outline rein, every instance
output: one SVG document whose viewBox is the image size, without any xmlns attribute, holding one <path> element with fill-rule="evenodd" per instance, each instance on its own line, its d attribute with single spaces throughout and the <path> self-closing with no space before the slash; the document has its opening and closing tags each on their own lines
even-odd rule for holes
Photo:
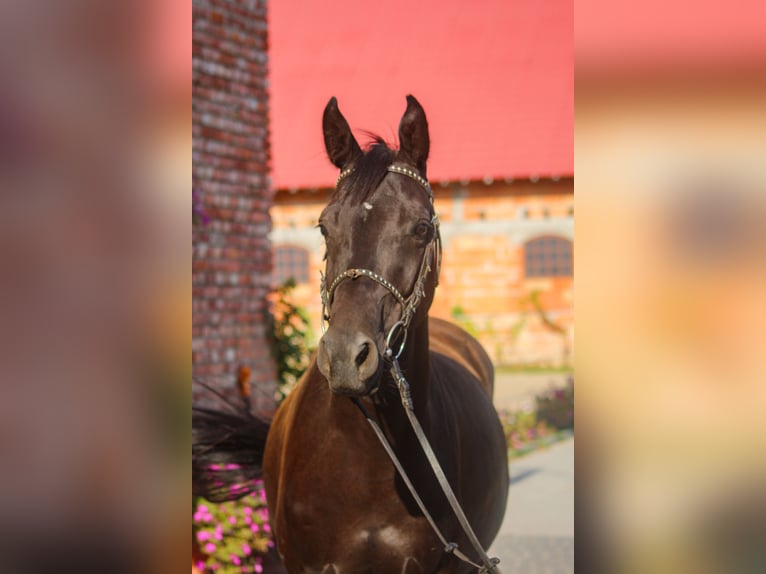
<svg viewBox="0 0 766 574">
<path fill-rule="evenodd" d="M 402 373 L 398 360 L 402 353 L 407 339 L 407 330 L 420 302 L 425 295 L 424 285 L 427 274 L 432 270 L 431 263 L 436 259 L 436 280 L 438 284 L 441 260 L 441 246 L 438 217 L 435 213 L 431 221 L 435 227 L 434 237 L 426 247 L 417 277 L 411 294 L 406 299 L 395 286 L 375 272 L 367 269 L 349 269 L 335 278 L 327 289 L 325 275 L 321 274 L 322 330 L 324 334 L 325 324 L 330 318 L 327 313 L 335 289 L 346 279 L 356 280 L 360 277 L 371 279 L 387 289 L 402 307 L 402 315 L 387 333 L 385 355 L 392 363 L 390 373 L 397 386 L 406 415 L 459 524 L 479 557 L 481 564 L 474 562 L 460 550 L 457 544 L 446 539 L 421 499 L 381 428 L 356 397 L 352 399 L 370 425 L 432 529 L 444 546 L 444 551 L 475 567 L 480 574 L 497 574 L 499 559 L 489 557 L 471 527 L 415 414 L 409 385 Z M 433 207 L 434 197 L 429 182 L 415 171 L 407 167 L 395 164 L 388 167 L 388 171 L 406 176 L 418 182 L 425 190 Z M 390 347 L 398 328 L 404 336 L 397 353 Z M 352 172 L 353 167 L 340 172 L 336 185 Z"/>
<path fill-rule="evenodd" d="M 497 574 L 500 561 L 497 557 L 490 558 L 478 539 L 462 509 L 426 436 L 415 414 L 410 392 L 409 384 L 404 377 L 398 363 L 398 359 L 394 357 L 391 372 L 397 385 L 405 412 L 432 469 L 460 525 L 480 559 L 481 564 L 475 562 L 460 550 L 457 543 L 448 541 L 425 506 L 381 428 L 368 412 L 358 398 L 353 397 L 352 401 L 360 410 L 372 428 L 403 480 L 424 516 L 444 547 L 445 553 L 451 554 L 476 568 L 479 574 Z"/>
</svg>

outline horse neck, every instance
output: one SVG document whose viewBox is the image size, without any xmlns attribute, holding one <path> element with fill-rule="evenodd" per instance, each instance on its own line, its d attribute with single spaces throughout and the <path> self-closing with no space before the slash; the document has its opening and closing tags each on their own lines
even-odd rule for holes
<svg viewBox="0 0 766 574">
<path fill-rule="evenodd" d="M 428 410 L 430 379 L 430 365 L 428 320 L 425 318 L 417 324 L 411 325 L 406 345 L 399 362 L 401 370 L 410 387 L 410 391 L 416 416 L 423 427 L 427 428 L 429 423 Z M 395 435 L 402 433 L 409 433 L 410 426 L 400 400 L 392 400 L 378 410 L 379 414 L 384 420 L 389 431 Z"/>
</svg>

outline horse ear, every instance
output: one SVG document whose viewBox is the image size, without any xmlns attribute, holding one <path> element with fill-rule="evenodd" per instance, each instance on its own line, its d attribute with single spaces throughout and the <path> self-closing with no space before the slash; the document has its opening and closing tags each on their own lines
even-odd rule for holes
<svg viewBox="0 0 766 574">
<path fill-rule="evenodd" d="M 334 165 L 341 169 L 363 152 L 353 135 L 348 123 L 339 110 L 336 97 L 332 97 L 325 108 L 322 122 L 325 146 L 330 160 Z"/>
<path fill-rule="evenodd" d="M 425 113 L 419 102 L 411 95 L 407 95 L 407 108 L 400 122 L 399 131 L 400 153 L 405 161 L 408 161 L 415 166 L 425 175 L 426 163 L 429 153 L 430 141 Z"/>
</svg>

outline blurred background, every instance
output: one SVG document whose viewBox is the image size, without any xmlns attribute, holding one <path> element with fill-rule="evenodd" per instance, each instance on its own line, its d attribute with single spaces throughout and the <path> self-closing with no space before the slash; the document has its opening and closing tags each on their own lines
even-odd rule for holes
<svg viewBox="0 0 766 574">
<path fill-rule="evenodd" d="M 763 358 L 766 324 L 766 48 L 760 28 L 765 13 L 754 3 L 629 3 L 577 2 L 575 27 L 577 222 L 576 226 L 578 419 L 580 434 L 577 450 L 578 516 L 578 530 L 605 561 L 602 569 L 612 572 L 760 572 L 766 568 L 765 444 L 766 368 Z M 578 558 L 590 556 L 585 543 Z"/>
<path fill-rule="evenodd" d="M 578 558 L 584 571 L 663 572 L 762 572 L 766 508 L 764 497 L 766 374 L 762 354 L 766 316 L 764 159 L 766 148 L 764 13 L 758 3 L 557 2 L 377 4 L 363 8 L 343 3 L 175 0 L 116 5 L 84 0 L 49 3 L 10 0 L 0 4 L 0 260 L 3 264 L 0 423 L 3 487 L 0 493 L 0 554 L 3 572 L 35 572 L 66 568 L 87 572 L 168 572 L 188 568 L 188 346 L 191 327 L 193 373 L 252 397 L 254 408 L 273 408 L 282 370 L 270 351 L 276 286 L 292 267 L 297 283 L 287 300 L 300 302 L 315 337 L 316 245 L 306 229 L 333 178 L 322 151 L 319 113 L 333 94 L 361 140 L 368 129 L 393 141 L 406 93 L 417 95 L 429 116 L 434 141 L 429 174 L 450 241 L 435 311 L 472 329 L 504 368 L 564 370 L 574 361 L 578 375 Z M 188 281 L 188 168 L 192 167 L 192 282 Z M 577 261 L 577 346 L 572 338 L 572 250 Z M 577 242 L 572 242 L 573 141 L 576 154 Z M 192 165 L 189 154 L 189 78 L 192 82 Z M 574 133 L 570 122 L 575 84 Z"/>
<path fill-rule="evenodd" d="M 190 287 L 188 281 L 189 98 L 190 64 L 190 6 L 179 1 L 108 3 L 79 0 L 49 3 L 10 0 L 0 3 L 0 239 L 2 343 L 0 347 L 0 457 L 3 478 L 0 496 L 0 569 L 4 572 L 168 572 L 175 556 L 188 552 L 188 471 Z M 183 514 L 183 525 L 173 518 Z"/>
</svg>

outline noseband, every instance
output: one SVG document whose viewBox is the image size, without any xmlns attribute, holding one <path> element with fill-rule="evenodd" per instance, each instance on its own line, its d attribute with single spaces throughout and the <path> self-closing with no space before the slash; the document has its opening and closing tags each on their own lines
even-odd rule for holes
<svg viewBox="0 0 766 574">
<path fill-rule="evenodd" d="M 321 284 L 320 291 L 322 306 L 322 332 L 325 333 L 325 322 L 329 322 L 330 318 L 328 312 L 333 299 L 334 292 L 343 281 L 347 279 L 355 280 L 362 276 L 374 281 L 385 288 L 396 300 L 401 307 L 402 311 L 400 318 L 390 329 L 386 338 L 386 354 L 388 358 L 399 358 L 405 346 L 408 327 L 421 301 L 425 295 L 425 280 L 435 259 L 437 285 L 440 270 L 441 258 L 441 245 L 438 216 L 434 213 L 431 222 L 434 226 L 434 236 L 426 246 L 417 276 L 410 294 L 407 298 L 389 281 L 372 270 L 356 268 L 349 269 L 337 276 L 332 282 L 328 289 L 325 275 L 321 273 Z M 426 192 L 433 208 L 434 197 L 431 187 L 427 180 L 415 171 L 405 166 L 394 164 L 388 167 L 388 172 L 400 174 L 415 180 Z M 403 335 L 401 344 L 395 356 L 390 346 L 395 337 L 400 331 Z M 341 172 L 336 183 L 336 186 L 353 171 L 352 167 Z"/>
</svg>

